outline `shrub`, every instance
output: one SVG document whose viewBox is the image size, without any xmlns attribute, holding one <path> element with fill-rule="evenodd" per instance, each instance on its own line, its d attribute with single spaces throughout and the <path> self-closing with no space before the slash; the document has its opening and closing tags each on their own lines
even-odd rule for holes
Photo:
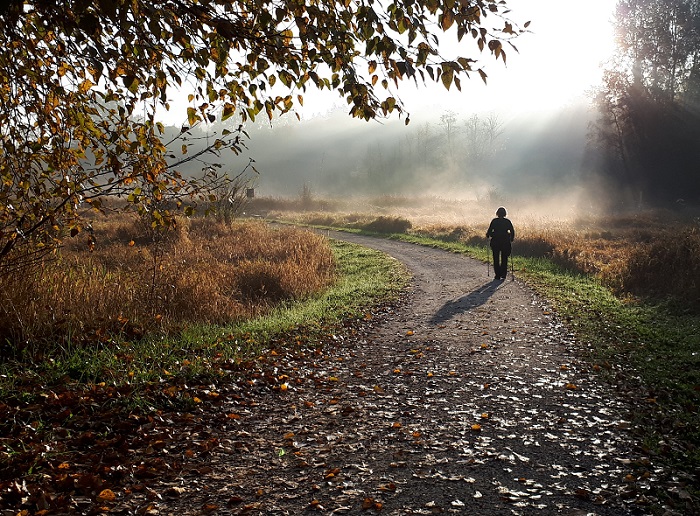
<svg viewBox="0 0 700 516">
<path fill-rule="evenodd" d="M 405 233 L 412 227 L 412 223 L 406 219 L 398 217 L 389 217 L 381 216 L 364 225 L 363 229 L 374 232 L 387 234 L 392 233 Z"/>
</svg>

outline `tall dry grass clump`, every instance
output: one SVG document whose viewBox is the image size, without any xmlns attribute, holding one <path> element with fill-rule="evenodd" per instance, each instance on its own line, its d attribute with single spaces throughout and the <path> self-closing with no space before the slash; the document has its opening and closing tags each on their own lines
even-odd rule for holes
<svg viewBox="0 0 700 516">
<path fill-rule="evenodd" d="M 334 258 L 330 247 L 323 238 L 310 232 L 294 228 L 275 229 L 259 222 L 243 222 L 228 224 L 210 219 L 180 220 L 174 230 L 162 235 L 152 233 L 136 219 L 110 216 L 92 221 L 93 229 L 68 242 L 55 259 L 46 263 L 42 269 L 30 271 L 20 276 L 0 278 L 0 340 L 25 345 L 43 341 L 107 342 L 116 334 L 136 338 L 151 330 L 172 333 L 195 323 L 227 323 L 261 314 L 283 301 L 304 298 L 324 288 L 333 281 L 335 272 Z"/>
<path fill-rule="evenodd" d="M 632 292 L 645 294 L 671 296 L 683 299 L 689 306 L 700 307 L 700 227 L 688 227 L 680 230 L 667 230 L 656 235 L 651 241 L 641 242 L 629 250 L 628 265 L 621 275 L 620 280 L 624 289 Z"/>
<path fill-rule="evenodd" d="M 469 225 L 454 225 L 435 223 L 428 223 L 413 228 L 412 233 L 419 236 L 435 238 L 442 241 L 447 242 L 463 243 L 469 245 L 481 246 L 485 245 L 489 242 L 485 236 L 486 231 L 485 227 Z"/>
</svg>

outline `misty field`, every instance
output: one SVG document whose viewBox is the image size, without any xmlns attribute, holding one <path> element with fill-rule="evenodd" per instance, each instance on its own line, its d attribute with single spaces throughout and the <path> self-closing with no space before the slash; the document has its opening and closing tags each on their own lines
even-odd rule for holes
<svg viewBox="0 0 700 516">
<path fill-rule="evenodd" d="M 679 299 L 686 308 L 698 312 L 700 307 L 700 213 L 661 211 L 632 211 L 611 215 L 592 214 L 570 199 L 515 204 L 509 208 L 508 216 L 514 223 L 517 235 L 513 247 L 513 257 L 544 258 L 571 271 L 591 276 L 623 297 L 632 296 L 654 299 Z M 394 233 L 433 238 L 479 248 L 489 246 L 484 234 L 498 205 L 498 201 L 461 201 L 435 197 L 418 198 L 386 196 L 374 198 L 345 200 L 315 198 L 303 195 L 292 199 L 270 198 L 256 199 L 248 211 L 270 217 L 319 226 L 328 226 L 382 233 Z"/>
</svg>

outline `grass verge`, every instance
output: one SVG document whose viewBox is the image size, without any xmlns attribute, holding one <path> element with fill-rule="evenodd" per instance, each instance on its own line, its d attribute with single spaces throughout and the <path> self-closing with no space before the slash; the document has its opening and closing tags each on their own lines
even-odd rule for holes
<svg viewBox="0 0 700 516">
<path fill-rule="evenodd" d="M 529 284 L 553 303 L 554 307 L 577 335 L 580 341 L 588 345 L 589 360 L 596 367 L 609 372 L 609 379 L 623 395 L 635 399 L 637 408 L 632 420 L 644 446 L 651 455 L 661 457 L 673 467 L 690 471 L 700 469 L 700 416 L 698 412 L 700 401 L 700 316 L 685 309 L 676 302 L 657 302 L 616 297 L 610 290 L 588 276 L 567 271 L 544 260 L 515 258 L 516 267 Z"/>
</svg>

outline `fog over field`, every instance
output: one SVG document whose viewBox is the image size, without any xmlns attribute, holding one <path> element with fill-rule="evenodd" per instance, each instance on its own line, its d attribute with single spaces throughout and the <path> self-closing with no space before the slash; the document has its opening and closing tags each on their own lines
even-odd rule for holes
<svg viewBox="0 0 700 516">
<path fill-rule="evenodd" d="M 529 113 L 509 117 L 493 112 L 482 113 L 428 112 L 412 119 L 408 126 L 398 119 L 381 122 L 366 122 L 349 119 L 344 111 L 337 109 L 309 120 L 283 119 L 271 126 L 265 121 L 247 129 L 250 139 L 244 152 L 226 163 L 232 172 L 241 171 L 252 157 L 258 174 L 253 176 L 257 195 L 289 197 L 299 196 L 304 191 L 323 197 L 407 196 L 412 197 L 435 196 L 453 199 L 491 201 L 495 203 L 520 203 L 526 199 L 541 204 L 553 197 L 567 206 L 579 201 L 585 185 L 591 156 L 587 148 L 587 131 L 593 113 L 583 102 L 544 115 Z"/>
</svg>

